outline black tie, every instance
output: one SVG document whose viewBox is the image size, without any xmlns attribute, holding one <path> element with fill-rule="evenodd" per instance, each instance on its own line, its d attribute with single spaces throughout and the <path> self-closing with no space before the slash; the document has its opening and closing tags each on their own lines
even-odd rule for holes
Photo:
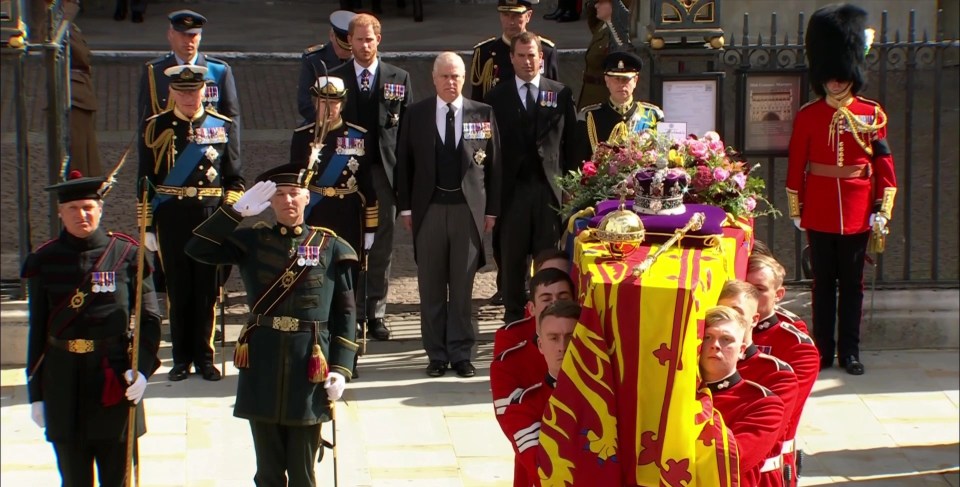
<svg viewBox="0 0 960 487">
<path fill-rule="evenodd" d="M 524 86 L 526 90 L 526 94 L 525 98 L 526 102 L 526 110 L 528 115 L 532 118 L 535 116 L 536 104 L 536 100 L 534 96 L 532 91 L 533 87 L 532 83 L 526 82 Z"/>
<path fill-rule="evenodd" d="M 450 102 L 446 104 L 448 111 L 446 117 L 446 123 L 444 141 L 446 150 L 452 153 L 456 151 L 455 118 L 454 108 Z"/>
</svg>

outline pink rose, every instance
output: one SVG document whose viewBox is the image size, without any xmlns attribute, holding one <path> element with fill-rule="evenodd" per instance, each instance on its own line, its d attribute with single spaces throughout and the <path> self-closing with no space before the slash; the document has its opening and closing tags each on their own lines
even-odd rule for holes
<svg viewBox="0 0 960 487">
<path fill-rule="evenodd" d="M 744 200 L 744 207 L 746 211 L 751 212 L 756 208 L 757 204 L 756 200 L 752 197 L 749 197 Z"/>
<path fill-rule="evenodd" d="M 713 182 L 713 178 L 710 169 L 705 166 L 697 166 L 695 175 L 691 184 L 693 185 L 694 189 L 699 191 L 708 188 Z"/>
<path fill-rule="evenodd" d="M 740 190 L 744 190 L 747 178 L 743 173 L 736 173 L 731 178 Z"/>
<path fill-rule="evenodd" d="M 583 164 L 582 172 L 585 176 L 590 177 L 597 175 L 597 166 L 592 162 L 588 161 Z"/>
<path fill-rule="evenodd" d="M 720 154 L 724 154 L 724 145 L 722 141 L 718 140 L 711 140 L 707 143 L 710 151 Z"/>
<path fill-rule="evenodd" d="M 713 142 L 715 141 L 719 142 L 721 140 L 719 135 L 717 132 L 713 131 L 708 131 L 703 135 L 703 139 L 709 142 Z"/>
<path fill-rule="evenodd" d="M 687 152 L 692 156 L 697 159 L 703 159 L 707 155 L 708 147 L 704 142 L 698 140 L 688 139 L 686 143 Z"/>
<path fill-rule="evenodd" d="M 714 179 L 721 182 L 726 180 L 729 176 L 729 171 L 718 167 L 713 170 L 713 175 Z"/>
</svg>

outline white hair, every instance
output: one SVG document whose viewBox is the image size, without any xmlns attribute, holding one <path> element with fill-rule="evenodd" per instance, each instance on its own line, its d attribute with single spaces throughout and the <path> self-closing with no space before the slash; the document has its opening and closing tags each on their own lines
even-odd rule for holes
<svg viewBox="0 0 960 487">
<path fill-rule="evenodd" d="M 446 51 L 448 52 L 443 52 L 437 56 L 433 65 L 432 73 L 437 74 L 440 68 L 446 66 L 451 65 L 459 69 L 460 73 L 465 73 L 465 64 L 462 58 L 457 53 Z"/>
</svg>

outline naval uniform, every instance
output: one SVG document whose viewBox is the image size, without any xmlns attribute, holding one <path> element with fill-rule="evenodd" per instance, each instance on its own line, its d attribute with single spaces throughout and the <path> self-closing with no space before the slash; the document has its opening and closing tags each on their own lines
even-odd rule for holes
<svg viewBox="0 0 960 487">
<path fill-rule="evenodd" d="M 188 365 L 193 362 L 199 370 L 213 362 L 214 348 L 212 343 L 215 303 L 218 285 L 216 267 L 197 262 L 187 257 L 183 250 L 195 227 L 209 217 L 223 199 L 234 200 L 243 191 L 244 181 L 241 176 L 236 124 L 230 119 L 208 108 L 191 119 L 175 108 L 154 116 L 146 121 L 140 145 L 140 168 L 138 182 L 145 176 L 150 182 L 147 230 L 156 234 L 159 248 L 159 257 L 165 272 L 174 365 Z"/>
<path fill-rule="evenodd" d="M 230 207 L 223 206 L 198 227 L 186 247 L 186 254 L 210 265 L 229 264 L 238 265 L 252 313 L 238 340 L 238 349 L 248 347 L 244 359 L 234 358 L 240 369 L 234 415 L 250 421 L 257 460 L 256 485 L 315 486 L 314 465 L 320 443 L 320 424 L 331 419 L 331 411 L 322 376 L 315 379 L 309 377 L 312 350 L 317 344 L 330 370 L 350 379 L 357 348 L 355 330 L 356 311 L 351 270 L 357 264 L 357 255 L 348 243 L 325 229 L 304 225 L 289 227 L 261 222 L 252 227 L 238 228 L 242 217 Z M 290 291 L 274 292 L 286 283 Z M 299 256 L 307 257 L 303 264 L 297 262 Z"/>
<path fill-rule="evenodd" d="M 606 142 L 613 144 L 619 144 L 628 133 L 638 133 L 648 129 L 655 129 L 657 123 L 663 120 L 664 115 L 661 109 L 655 105 L 639 101 L 631 101 L 623 106 L 615 107 L 612 101 L 608 100 L 602 103 L 583 107 L 578 115 L 579 127 L 578 160 L 590 160 L 599 143 Z"/>
<path fill-rule="evenodd" d="M 311 96 L 310 87 L 314 85 L 318 77 L 326 76 L 328 72 L 350 60 L 338 58 L 332 42 L 312 45 L 304 50 L 301 59 L 301 66 L 297 91 L 297 99 L 298 111 L 302 119 L 301 124 L 314 122 L 316 118 L 316 110 L 315 99 Z"/>
<path fill-rule="evenodd" d="M 863 271 L 870 232 L 869 216 L 874 212 L 890 220 L 897 188 L 893 157 L 886 141 L 886 114 L 878 102 L 857 96 L 848 98 L 845 106 L 836 108 L 822 98 L 807 104 L 797 113 L 790 142 L 786 185 L 790 218 L 800 218 L 800 227 L 805 228 L 811 250 L 814 281 L 812 294 L 814 336 L 824 364 L 832 363 L 836 351 L 843 366 L 851 357 L 858 360 L 863 297 Z"/>
<path fill-rule="evenodd" d="M 137 242 L 129 236 L 98 229 L 87 238 L 79 238 L 64 230 L 59 237 L 40 246 L 28 256 L 23 267 L 21 277 L 27 280 L 29 296 L 29 328 L 27 348 L 28 398 L 30 403 L 43 401 L 47 440 L 53 444 L 64 486 L 93 486 L 93 464 L 96 459 L 101 486 L 124 486 L 126 459 L 126 440 L 130 403 L 124 396 L 124 372 L 130 368 L 130 337 L 128 332 L 137 292 Z M 148 379 L 159 366 L 160 314 L 148 267 L 143 273 L 138 370 Z M 143 400 L 136 407 L 138 437 L 145 433 Z"/>
<path fill-rule="evenodd" d="M 335 127 L 330 127 L 314 167 L 313 177 L 308 187 L 311 199 L 304 219 L 308 224 L 328 228 L 344 239 L 355 249 L 362 252 L 365 233 L 373 233 L 377 231 L 379 210 L 377 195 L 373 187 L 371 175 L 372 166 L 364 143 L 366 132 L 363 128 L 343 121 Z M 311 145 L 314 141 L 316 125 L 311 123 L 295 130 L 291 142 L 291 163 L 306 166 L 311 154 Z"/>
<path fill-rule="evenodd" d="M 512 82 L 516 76 L 510 57 L 510 41 L 502 37 L 492 37 L 475 45 L 470 70 L 469 77 L 472 88 L 469 98 L 475 101 L 483 102 L 488 92 L 500 82 Z M 552 80 L 559 80 L 558 57 L 554 43 L 545 37 L 540 36 L 543 53 L 543 59 L 540 71 L 540 75 Z"/>
<path fill-rule="evenodd" d="M 737 371 L 723 380 L 707 384 L 711 393 L 714 408 L 720 412 L 726 424 L 730 429 L 736 442 L 739 460 L 740 486 L 782 485 L 782 476 L 761 476 L 761 472 L 770 470 L 779 471 L 781 427 L 785 408 L 783 401 L 767 388 L 742 378 Z M 779 478 L 779 483 L 763 484 L 760 479 L 776 482 Z"/>
</svg>

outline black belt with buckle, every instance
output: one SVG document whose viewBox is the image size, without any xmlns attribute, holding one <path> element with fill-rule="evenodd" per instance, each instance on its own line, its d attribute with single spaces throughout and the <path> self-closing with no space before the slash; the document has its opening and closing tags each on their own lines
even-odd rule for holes
<svg viewBox="0 0 960 487">
<path fill-rule="evenodd" d="M 95 351 L 101 351 L 111 346 L 122 344 L 128 335 L 120 335 L 102 339 L 59 339 L 48 335 L 48 343 L 52 346 L 72 353 L 81 354 L 91 353 Z"/>
<path fill-rule="evenodd" d="M 282 316 L 268 316 L 256 314 L 251 316 L 251 325 L 256 326 L 269 327 L 280 331 L 289 332 L 310 331 L 315 330 L 327 330 L 327 321 L 314 321 L 300 320 L 292 317 Z"/>
</svg>

